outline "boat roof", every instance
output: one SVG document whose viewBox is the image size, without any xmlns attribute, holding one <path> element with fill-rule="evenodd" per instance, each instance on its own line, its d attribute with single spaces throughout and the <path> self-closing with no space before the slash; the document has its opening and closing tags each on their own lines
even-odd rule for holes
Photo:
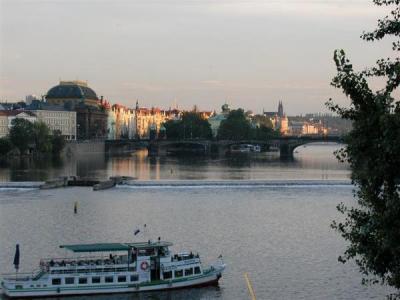
<svg viewBox="0 0 400 300">
<path fill-rule="evenodd" d="M 64 248 L 74 252 L 106 252 L 123 251 L 127 251 L 132 248 L 139 249 L 147 249 L 165 247 L 172 246 L 172 242 L 161 241 L 153 242 L 148 242 L 124 243 L 104 243 L 84 244 L 60 245 L 60 248 Z"/>
</svg>

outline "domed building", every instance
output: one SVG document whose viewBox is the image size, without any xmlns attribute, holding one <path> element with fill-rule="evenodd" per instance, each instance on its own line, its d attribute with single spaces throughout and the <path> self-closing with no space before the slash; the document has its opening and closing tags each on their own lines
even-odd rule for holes
<svg viewBox="0 0 400 300">
<path fill-rule="evenodd" d="M 51 105 L 63 106 L 65 110 L 76 111 L 77 115 L 76 117 L 77 123 L 77 139 L 94 139 L 105 138 L 107 134 L 107 114 L 101 105 L 100 107 L 101 101 L 98 97 L 95 91 L 88 86 L 86 82 L 77 80 L 75 81 L 60 81 L 59 85 L 52 87 L 47 93 L 46 98 L 46 102 Z"/>
<path fill-rule="evenodd" d="M 80 104 L 89 105 L 97 107 L 99 100 L 94 90 L 89 87 L 86 82 L 77 80 L 75 81 L 60 81 L 59 85 L 53 87 L 47 92 L 46 99 L 49 104 L 56 105 L 60 105 L 69 106 L 73 108 Z"/>
</svg>

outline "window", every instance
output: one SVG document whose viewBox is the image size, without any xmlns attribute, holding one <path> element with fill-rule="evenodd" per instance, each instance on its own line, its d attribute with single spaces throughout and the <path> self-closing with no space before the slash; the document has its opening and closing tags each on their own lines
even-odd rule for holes
<svg viewBox="0 0 400 300">
<path fill-rule="evenodd" d="M 195 275 L 196 274 L 200 274 L 201 272 L 200 267 L 195 267 L 194 270 Z"/>
<path fill-rule="evenodd" d="M 171 279 L 172 277 L 172 271 L 168 271 L 163 273 L 163 278 L 166 279 Z"/>
<path fill-rule="evenodd" d="M 115 279 L 111 276 L 106 276 L 105 278 L 105 282 L 108 283 L 112 283 L 114 280 Z"/>
<path fill-rule="evenodd" d="M 118 276 L 118 282 L 126 282 L 126 276 Z"/>
<path fill-rule="evenodd" d="M 100 277 L 92 277 L 92 283 L 100 283 Z"/>
<path fill-rule="evenodd" d="M 132 275 L 131 274 L 130 279 L 131 282 L 138 281 L 138 275 Z"/>
<path fill-rule="evenodd" d="M 61 283 L 61 279 L 59 278 L 53 278 L 52 281 L 52 285 L 60 285 Z"/>
<path fill-rule="evenodd" d="M 73 277 L 66 277 L 65 280 L 65 284 L 74 284 L 75 280 L 75 278 Z"/>
<path fill-rule="evenodd" d="M 79 284 L 87 284 L 87 278 L 85 277 L 80 277 L 79 280 Z"/>
<path fill-rule="evenodd" d="M 178 278 L 183 276 L 183 270 L 176 270 L 175 273 L 175 278 Z"/>
<path fill-rule="evenodd" d="M 188 276 L 193 275 L 193 268 L 188 268 L 190 269 L 185 269 L 185 276 Z"/>
</svg>

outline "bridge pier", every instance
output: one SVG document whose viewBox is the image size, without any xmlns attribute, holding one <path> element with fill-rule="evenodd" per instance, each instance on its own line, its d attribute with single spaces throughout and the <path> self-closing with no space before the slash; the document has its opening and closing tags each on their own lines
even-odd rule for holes
<svg viewBox="0 0 400 300">
<path fill-rule="evenodd" d="M 293 157 L 293 155 L 294 147 L 293 147 L 288 143 L 281 143 L 279 149 L 280 147 L 280 159 L 285 160 L 292 159 Z"/>
</svg>

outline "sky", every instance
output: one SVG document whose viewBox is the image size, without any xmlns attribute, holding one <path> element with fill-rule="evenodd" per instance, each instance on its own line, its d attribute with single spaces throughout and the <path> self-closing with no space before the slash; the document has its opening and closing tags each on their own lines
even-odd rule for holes
<svg viewBox="0 0 400 300">
<path fill-rule="evenodd" d="M 328 112 L 324 104 L 330 97 L 339 104 L 347 106 L 350 102 L 340 91 L 329 85 L 335 73 L 333 54 L 334 49 L 345 49 L 355 68 L 361 70 L 371 65 L 379 58 L 391 55 L 390 40 L 372 43 L 366 42 L 359 38 L 362 32 L 374 29 L 378 19 L 387 15 L 387 9 L 373 5 L 372 0 L 112 0 L 0 0 L 0 101 L 13 101 L 23 99 L 29 94 L 43 95 L 61 80 L 86 80 L 91 88 L 111 102 L 133 107 L 138 99 L 140 106 L 168 108 L 176 105 L 180 108 L 189 109 L 196 105 L 202 110 L 220 110 L 221 104 L 228 103 L 234 108 L 239 107 L 258 113 L 264 111 L 276 111 L 279 100 L 283 101 L 285 112 L 290 115 L 312 112 Z"/>
</svg>

